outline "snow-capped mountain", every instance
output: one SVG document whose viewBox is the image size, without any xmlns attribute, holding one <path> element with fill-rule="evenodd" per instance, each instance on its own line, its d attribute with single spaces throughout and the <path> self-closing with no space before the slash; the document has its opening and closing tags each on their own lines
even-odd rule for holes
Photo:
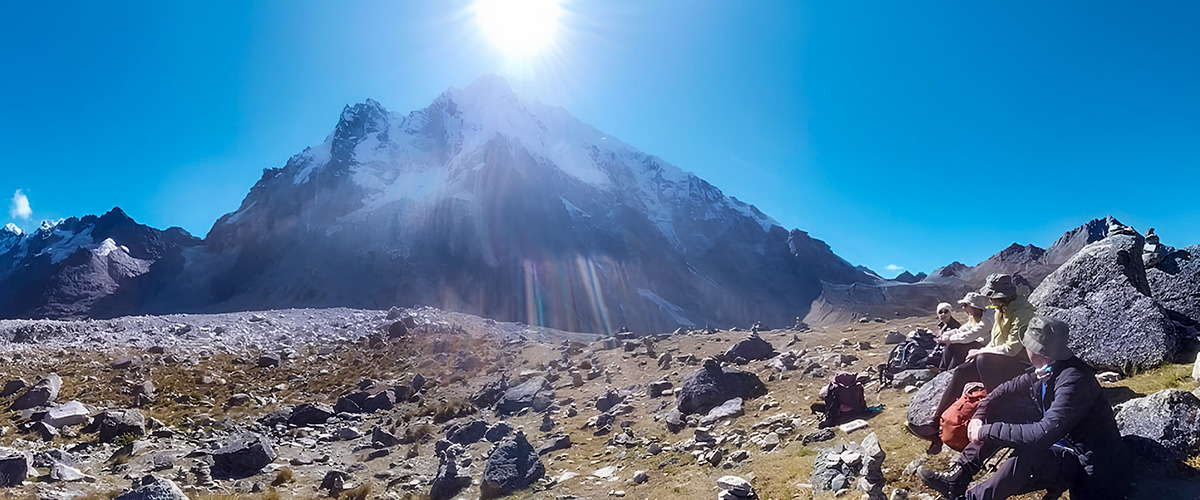
<svg viewBox="0 0 1200 500">
<path fill-rule="evenodd" d="M 671 330 L 681 325 L 746 325 L 756 320 L 790 325 L 819 293 L 821 280 L 844 282 L 871 279 L 832 253 L 827 245 L 801 231 L 788 232 L 756 208 L 731 197 L 701 179 L 577 120 L 562 108 L 522 101 L 501 78 L 485 76 L 463 90 L 449 89 L 426 108 L 406 114 L 391 112 L 372 100 L 345 108 L 331 136 L 277 168 L 267 170 L 237 210 L 217 220 L 203 248 L 185 252 L 189 265 L 154 306 L 163 310 L 231 310 L 301 306 L 388 307 L 394 305 L 426 304 L 495 318 L 590 332 L 612 331 L 622 326 L 649 331 Z"/>
<path fill-rule="evenodd" d="M 15 292 L 1 298 L 0 314 L 9 317 L 105 316 L 120 313 L 212 312 L 297 307 L 430 305 L 492 318 L 587 332 L 611 332 L 623 326 L 642 331 L 669 331 L 681 326 L 785 325 L 806 314 L 823 283 L 874 282 L 874 278 L 837 257 L 826 244 L 799 230 L 788 231 L 754 207 L 729 196 L 698 177 L 579 121 L 561 108 L 521 100 L 501 78 L 485 76 L 464 89 L 449 89 L 424 109 L 405 114 L 391 112 L 373 100 L 346 107 L 327 139 L 293 157 L 281 168 L 266 169 L 237 210 L 220 218 L 202 243 L 174 228 L 162 233 L 135 223 L 119 211 L 49 224 L 30 236 L 13 227 L 0 232 L 0 276 Z"/>
<path fill-rule="evenodd" d="M 44 222 L 36 232 L 26 233 L 11 223 L 0 231 L 0 317 L 9 318 L 37 317 L 76 318 L 138 312 L 142 300 L 152 292 L 143 285 L 146 275 L 157 267 L 165 271 L 179 256 L 182 248 L 199 244 L 198 240 L 177 227 L 162 231 L 138 224 L 117 207 L 100 217 L 92 215 L 53 222 Z"/>
</svg>

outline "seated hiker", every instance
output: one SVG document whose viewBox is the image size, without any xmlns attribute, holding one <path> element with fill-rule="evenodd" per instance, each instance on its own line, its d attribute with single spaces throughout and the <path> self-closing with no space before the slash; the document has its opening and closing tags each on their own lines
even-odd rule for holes
<svg viewBox="0 0 1200 500">
<path fill-rule="evenodd" d="M 951 304 L 943 302 L 938 304 L 936 310 L 939 321 L 938 326 L 938 335 L 944 334 L 947 331 L 959 328 L 961 324 L 957 319 L 953 317 Z"/>
<path fill-rule="evenodd" d="M 952 376 L 946 392 L 942 395 L 934 415 L 940 415 L 958 398 L 968 382 L 982 382 L 989 392 L 1008 380 L 1020 375 L 1028 366 L 1021 341 L 1030 319 L 1035 315 L 1035 307 L 1023 296 L 1018 294 L 1017 287 L 1010 274 L 993 274 L 988 276 L 985 284 L 978 293 L 988 298 L 996 309 L 990 342 L 982 348 L 968 351 L 966 360 L 952 371 Z M 938 424 L 917 426 L 909 422 L 909 428 L 915 435 L 933 441 L 927 453 L 934 454 L 941 452 Z"/>
<path fill-rule="evenodd" d="M 813 403 L 810 408 L 814 414 L 822 414 L 823 418 L 819 425 L 820 428 L 831 427 L 867 412 L 864 386 L 857 380 L 857 373 L 839 372 L 830 383 L 820 391 L 821 402 Z"/>
<path fill-rule="evenodd" d="M 946 499 L 1000 499 L 1040 490 L 1047 490 L 1046 498 L 1056 498 L 1068 489 L 1072 500 L 1125 498 L 1129 484 L 1128 458 L 1109 403 L 1095 377 L 1095 372 L 1072 353 L 1068 346 L 1068 326 L 1060 320 L 1037 317 L 1031 320 L 1022 342 L 1034 367 L 1024 374 L 1001 385 L 980 402 L 974 417 L 968 424 L 969 444 L 945 472 L 918 467 L 918 474 L 925 484 L 941 493 Z M 990 478 L 967 491 L 967 486 L 986 460 L 1002 448 L 1013 448 L 1013 453 Z"/>
<path fill-rule="evenodd" d="M 943 331 L 937 342 L 946 345 L 939 368 L 944 371 L 951 370 L 964 363 L 970 350 L 979 350 L 987 345 L 993 325 L 993 318 L 984 314 L 989 304 L 988 298 L 976 292 L 969 292 L 957 302 L 962 305 L 967 315 L 967 322 L 958 327 Z"/>
</svg>

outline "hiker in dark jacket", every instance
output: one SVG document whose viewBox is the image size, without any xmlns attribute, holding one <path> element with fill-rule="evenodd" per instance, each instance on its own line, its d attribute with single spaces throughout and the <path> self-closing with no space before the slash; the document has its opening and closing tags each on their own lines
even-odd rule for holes
<svg viewBox="0 0 1200 500">
<path fill-rule="evenodd" d="M 1067 324 L 1057 320 L 1036 316 L 1030 323 L 1022 342 L 1034 367 L 1028 372 L 999 386 L 982 401 L 967 429 L 971 442 L 946 472 L 936 472 L 920 467 L 917 473 L 926 484 L 950 499 L 1002 499 L 1032 491 L 1047 490 L 1046 498 L 1055 498 L 1068 489 L 1072 500 L 1125 499 L 1130 478 L 1126 453 L 1110 404 L 1102 392 L 1093 370 L 1073 354 L 1067 346 Z M 988 458 L 1002 448 L 1012 448 L 1014 452 L 990 478 L 967 491 L 966 487 Z"/>
</svg>

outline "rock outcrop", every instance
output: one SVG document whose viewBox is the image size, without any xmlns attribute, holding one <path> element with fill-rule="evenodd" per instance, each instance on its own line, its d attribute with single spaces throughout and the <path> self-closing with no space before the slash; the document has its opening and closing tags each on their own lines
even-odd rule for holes
<svg viewBox="0 0 1200 500">
<path fill-rule="evenodd" d="M 1143 241 L 1140 235 L 1122 232 L 1085 246 L 1061 267 L 1046 278 L 1030 296 L 1030 300 L 1038 309 L 1038 314 L 1053 317 L 1067 322 L 1070 327 L 1070 348 L 1082 359 L 1094 367 L 1116 370 L 1143 369 L 1153 367 L 1174 357 L 1178 344 L 1175 328 L 1162 306 L 1153 298 L 1141 257 Z"/>
</svg>

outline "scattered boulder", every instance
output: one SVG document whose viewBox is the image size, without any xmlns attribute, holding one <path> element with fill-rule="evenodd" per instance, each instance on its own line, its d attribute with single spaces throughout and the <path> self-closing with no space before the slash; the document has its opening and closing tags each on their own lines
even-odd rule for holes
<svg viewBox="0 0 1200 500">
<path fill-rule="evenodd" d="M 288 420 L 289 424 L 296 426 L 305 426 L 317 424 L 324 424 L 335 415 L 334 409 L 329 405 L 321 403 L 307 403 L 296 406 L 293 410 Z"/>
<path fill-rule="evenodd" d="M 269 464 L 274 461 L 276 455 L 269 441 L 263 436 L 251 433 L 247 433 L 232 438 L 224 447 L 212 452 L 213 464 L 213 472 L 222 476 L 235 478 L 252 476 L 257 473 Z"/>
<path fill-rule="evenodd" d="M 41 379 L 32 387 L 14 401 L 10 407 L 11 410 L 22 410 L 45 406 L 54 401 L 56 398 L 62 385 L 62 380 L 56 373 L 53 373 Z"/>
<path fill-rule="evenodd" d="M 87 430 L 94 430 L 99 433 L 99 440 L 103 443 L 110 443 L 124 435 L 142 436 L 146 434 L 145 419 L 142 413 L 134 408 L 124 410 L 107 410 L 97 415 Z"/>
<path fill-rule="evenodd" d="M 372 413 L 379 411 L 392 409 L 395 405 L 397 401 L 395 393 L 391 389 L 381 391 L 367 398 L 361 407 L 365 412 Z"/>
<path fill-rule="evenodd" d="M 2 390 L 0 390 L 0 398 L 7 398 L 28 387 L 28 383 L 24 379 L 18 378 L 6 382 Z"/>
<path fill-rule="evenodd" d="M 446 427 L 446 438 L 449 442 L 458 444 L 467 445 L 483 440 L 489 429 L 488 423 L 483 420 L 473 420 L 468 422 L 452 424 Z"/>
<path fill-rule="evenodd" d="M 257 362 L 257 366 L 261 368 L 267 368 L 280 366 L 281 358 L 279 354 L 275 353 L 262 353 Z"/>
<path fill-rule="evenodd" d="M 745 339 L 736 343 L 727 350 L 724 355 L 724 359 L 731 360 L 738 358 L 742 358 L 749 361 L 764 360 L 774 357 L 776 354 L 774 347 L 770 343 L 763 339 L 757 333 L 753 333 Z"/>
<path fill-rule="evenodd" d="M 21 485 L 28 476 L 36 474 L 36 470 L 31 472 L 31 458 L 26 454 L 10 449 L 0 449 L 0 487 L 9 487 Z"/>
<path fill-rule="evenodd" d="M 364 413 L 363 406 L 366 404 L 366 400 L 371 397 L 370 393 L 362 390 L 341 395 L 334 406 L 334 411 L 338 413 Z"/>
<path fill-rule="evenodd" d="M 937 406 L 944 392 L 948 389 L 952 376 L 953 371 L 946 371 L 937 375 L 929 382 L 921 386 L 910 399 L 907 411 L 907 421 L 914 426 L 929 426 L 937 424 Z"/>
<path fill-rule="evenodd" d="M 750 482 L 738 476 L 722 476 L 717 481 L 717 485 L 720 490 L 718 497 L 719 500 L 741 500 L 756 499 L 757 496 Z"/>
<path fill-rule="evenodd" d="M 408 328 L 403 321 L 394 321 L 388 328 L 388 338 L 394 339 L 404 337 L 408 335 Z"/>
<path fill-rule="evenodd" d="M 463 451 L 461 446 L 451 445 L 438 453 L 439 463 L 437 474 L 432 482 L 429 498 L 433 500 L 447 500 L 452 498 L 465 488 L 471 484 L 471 477 L 464 471 L 459 469 L 458 458 Z"/>
<path fill-rule="evenodd" d="M 618 392 L 610 389 L 604 393 L 601 397 L 599 397 L 595 405 L 596 409 L 602 412 L 606 412 L 613 407 L 623 402 L 625 398 Z"/>
<path fill-rule="evenodd" d="M 544 377 L 538 376 L 531 379 L 517 386 L 507 389 L 496 405 L 496 411 L 502 415 L 512 415 L 526 408 L 531 408 L 535 411 L 542 411 L 549 407 L 554 401 L 554 393 L 552 384 Z"/>
<path fill-rule="evenodd" d="M 707 426 L 719 422 L 720 420 L 740 417 L 745 414 L 742 398 L 733 398 L 712 409 L 700 420 L 700 425 Z"/>
<path fill-rule="evenodd" d="M 74 467 L 60 463 L 54 463 L 50 468 L 50 478 L 55 481 L 72 482 L 87 479 L 90 477 Z"/>
<path fill-rule="evenodd" d="M 886 335 L 884 342 L 885 345 L 891 345 L 903 343 L 906 339 L 906 336 L 897 330 L 890 330 Z"/>
<path fill-rule="evenodd" d="M 488 408 L 497 404 L 509 388 L 507 376 L 502 376 L 501 378 L 487 383 L 473 394 L 468 397 L 468 401 L 479 408 Z"/>
<path fill-rule="evenodd" d="M 913 369 L 902 371 L 894 375 L 892 385 L 895 387 L 903 387 L 920 383 L 928 382 L 936 376 L 936 371 L 932 369 Z"/>
<path fill-rule="evenodd" d="M 1147 369 L 1173 359 L 1178 348 L 1178 340 L 1174 326 L 1165 309 L 1153 298 L 1141 257 L 1144 239 L 1135 234 L 1114 234 L 1085 246 L 1062 266 L 1045 278 L 1028 299 L 1038 308 L 1038 313 L 1065 321 L 1070 325 L 1070 346 L 1076 355 L 1094 367 L 1122 371 L 1132 368 Z"/>
<path fill-rule="evenodd" d="M 484 500 L 507 495 L 526 488 L 545 475 L 545 467 L 523 433 L 518 432 L 511 438 L 505 440 L 493 450 L 486 465 L 480 487 L 480 498 Z"/>
<path fill-rule="evenodd" d="M 77 401 L 70 401 L 68 403 L 51 408 L 42 419 L 42 422 L 52 427 L 59 428 L 66 426 L 87 424 L 89 420 L 89 410 L 81 403 Z"/>
<path fill-rule="evenodd" d="M 557 432 L 549 437 L 543 445 L 537 452 L 538 456 L 543 455 L 557 451 L 567 449 L 572 445 L 569 435 L 561 432 Z"/>
<path fill-rule="evenodd" d="M 656 381 L 650 383 L 647 387 L 648 397 L 655 398 L 662 396 L 664 392 L 673 388 L 673 384 L 668 381 Z"/>
<path fill-rule="evenodd" d="M 402 442 L 399 438 L 377 425 L 372 428 L 371 433 L 372 444 L 381 447 L 390 447 L 399 445 Z"/>
<path fill-rule="evenodd" d="M 721 367 L 716 361 L 711 359 L 706 360 L 704 366 L 684 378 L 682 386 L 677 393 L 677 409 L 684 414 L 704 413 L 732 398 L 750 399 L 767 394 L 766 386 L 755 374 Z"/>
<path fill-rule="evenodd" d="M 488 441 L 493 443 L 497 443 L 501 441 L 514 431 L 511 424 L 501 421 L 490 426 L 483 437 Z"/>
<path fill-rule="evenodd" d="M 188 498 L 176 484 L 168 479 L 149 476 L 149 480 L 142 480 L 139 485 L 117 497 L 115 500 L 188 500 Z"/>
<path fill-rule="evenodd" d="M 1200 398 L 1190 392 L 1174 389 L 1165 389 L 1147 396 L 1127 401 L 1115 407 L 1115 416 L 1118 428 L 1130 448 L 1141 456 L 1157 461 L 1179 461 L 1200 448 Z"/>
<path fill-rule="evenodd" d="M 827 441 L 834 439 L 835 435 L 834 431 L 830 428 L 826 428 L 815 431 L 804 436 L 802 443 L 805 447 L 812 443 Z"/>
</svg>

